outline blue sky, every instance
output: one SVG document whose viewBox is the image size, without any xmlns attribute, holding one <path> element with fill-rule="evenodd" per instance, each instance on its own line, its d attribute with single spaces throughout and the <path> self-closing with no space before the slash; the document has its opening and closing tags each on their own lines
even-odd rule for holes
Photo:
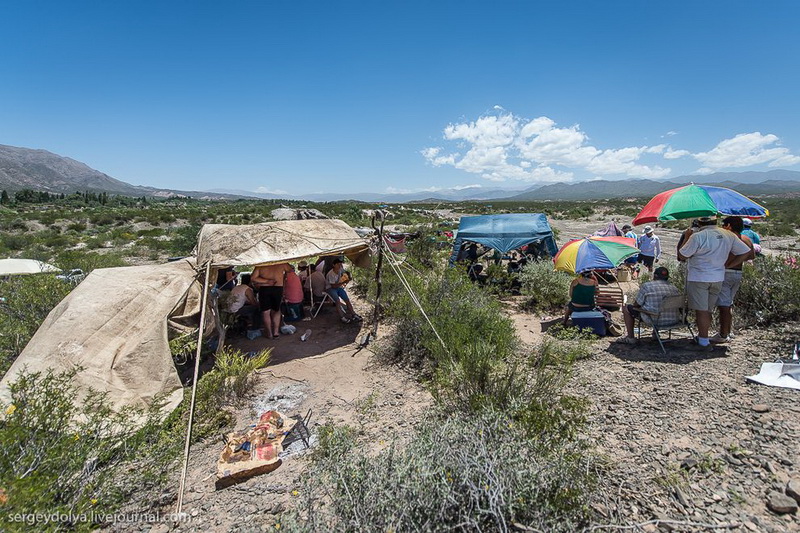
<svg viewBox="0 0 800 533">
<path fill-rule="evenodd" d="M 4 1 L 0 29 L 0 144 L 44 149 L 79 160 L 118 179 L 137 184 L 191 190 L 218 188 L 289 192 L 374 192 L 470 186 L 521 188 L 547 181 L 668 177 L 697 172 L 800 169 L 800 41 L 797 37 L 799 1 L 612 2 L 340 1 L 179 2 L 157 1 L 74 2 Z"/>
</svg>

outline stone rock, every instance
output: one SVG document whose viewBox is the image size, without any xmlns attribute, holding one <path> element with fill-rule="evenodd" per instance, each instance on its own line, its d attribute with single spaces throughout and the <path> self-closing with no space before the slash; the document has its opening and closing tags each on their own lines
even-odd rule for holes
<svg viewBox="0 0 800 533">
<path fill-rule="evenodd" d="M 785 493 L 792 498 L 800 505 L 800 479 L 790 479 L 786 486 Z"/>
<path fill-rule="evenodd" d="M 680 464 L 680 467 L 687 470 L 693 468 L 697 466 L 698 462 L 696 459 L 689 457 L 687 458 L 682 460 Z"/>
<path fill-rule="evenodd" d="M 770 411 L 769 405 L 765 404 L 755 404 L 752 406 L 752 410 L 757 413 L 765 413 Z"/>
<path fill-rule="evenodd" d="M 780 514 L 796 513 L 798 509 L 798 503 L 793 498 L 775 491 L 773 491 L 768 495 L 767 507 L 775 513 Z"/>
</svg>

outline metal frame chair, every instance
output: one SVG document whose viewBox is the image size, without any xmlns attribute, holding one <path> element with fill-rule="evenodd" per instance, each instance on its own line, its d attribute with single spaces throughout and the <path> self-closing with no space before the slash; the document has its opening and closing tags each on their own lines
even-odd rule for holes
<svg viewBox="0 0 800 533">
<path fill-rule="evenodd" d="M 659 307 L 659 313 L 651 313 L 644 310 L 640 310 L 640 315 L 638 319 L 638 337 L 641 338 L 642 323 L 653 329 L 653 334 L 658 341 L 663 353 L 666 354 L 664 343 L 660 333 L 664 331 L 668 332 L 668 340 L 672 339 L 671 334 L 674 329 L 686 328 L 693 339 L 695 335 L 690 323 L 688 319 L 689 313 L 685 295 L 676 295 L 674 296 L 664 296 Z M 665 312 L 678 310 L 678 319 L 673 322 L 665 324 L 659 324 L 660 318 Z"/>
</svg>

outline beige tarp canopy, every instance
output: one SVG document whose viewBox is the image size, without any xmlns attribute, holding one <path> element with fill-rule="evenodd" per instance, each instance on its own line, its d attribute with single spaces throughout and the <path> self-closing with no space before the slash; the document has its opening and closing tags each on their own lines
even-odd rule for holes
<svg viewBox="0 0 800 533">
<path fill-rule="evenodd" d="M 61 269 L 49 264 L 37 260 L 29 259 L 10 258 L 8 259 L 0 259 L 0 275 L 9 275 L 26 274 L 45 273 L 60 272 Z"/>
<path fill-rule="evenodd" d="M 363 239 L 348 225 L 340 220 L 332 219 L 312 220 L 279 221 L 248 225 L 205 224 L 201 230 L 196 250 L 197 264 L 202 265 L 211 260 L 212 266 L 239 266 L 272 264 L 299 260 L 324 255 L 344 254 L 357 266 L 367 266 L 369 262 L 369 251 L 367 242 Z"/>
<path fill-rule="evenodd" d="M 182 387 L 169 349 L 168 329 L 189 332 L 195 330 L 198 323 L 202 285 L 197 276 L 194 259 L 158 265 L 96 269 L 51 311 L 33 337 L 0 382 L 0 403 L 7 406 L 11 400 L 8 386 L 20 372 L 60 372 L 82 367 L 73 380 L 79 391 L 76 406 L 90 388 L 108 394 L 108 400 L 115 411 L 127 406 L 149 407 L 157 397 L 165 400 L 164 414 L 172 411 L 182 400 Z"/>
</svg>

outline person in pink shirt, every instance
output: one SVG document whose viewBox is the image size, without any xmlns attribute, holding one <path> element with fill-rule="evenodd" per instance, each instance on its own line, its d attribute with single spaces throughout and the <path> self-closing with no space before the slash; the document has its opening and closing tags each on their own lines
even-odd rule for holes
<svg viewBox="0 0 800 533">
<path fill-rule="evenodd" d="M 303 303 L 304 295 L 302 286 L 302 282 L 295 270 L 294 265 L 289 264 L 290 269 L 286 274 L 284 282 L 284 296 L 287 306 L 287 315 L 284 317 L 287 322 L 297 321 L 303 318 Z"/>
</svg>

